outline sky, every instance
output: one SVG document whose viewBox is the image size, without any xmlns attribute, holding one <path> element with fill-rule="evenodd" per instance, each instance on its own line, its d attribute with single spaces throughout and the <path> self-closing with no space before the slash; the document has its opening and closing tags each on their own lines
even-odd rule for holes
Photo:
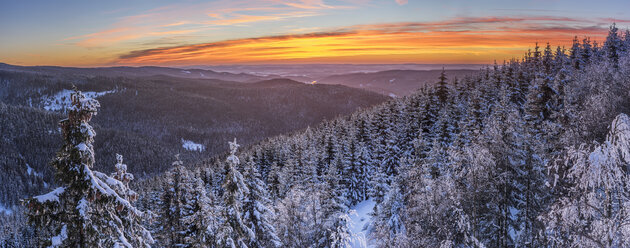
<svg viewBox="0 0 630 248">
<path fill-rule="evenodd" d="M 89 1 L 53 0 L 0 0 L 0 62 L 18 65 L 52 65 L 85 67 L 108 66 L 140 66 L 144 65 L 175 66 L 245 64 L 399 64 L 408 63 L 431 64 L 486 64 L 520 57 L 537 42 L 542 45 L 569 46 L 575 36 L 601 42 L 613 22 L 623 29 L 630 27 L 630 0 L 519 0 L 448 0 L 436 1 L 414 0 L 235 0 L 200 1 L 126 0 Z"/>
</svg>

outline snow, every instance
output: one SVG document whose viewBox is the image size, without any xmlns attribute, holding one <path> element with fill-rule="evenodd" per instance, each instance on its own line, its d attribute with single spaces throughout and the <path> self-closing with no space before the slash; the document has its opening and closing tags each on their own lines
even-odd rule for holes
<svg viewBox="0 0 630 248">
<path fill-rule="evenodd" d="M 79 202 L 77 209 L 82 217 L 86 217 L 88 209 L 88 201 L 84 198 L 82 198 Z"/>
<path fill-rule="evenodd" d="M 192 151 L 197 151 L 201 152 L 205 150 L 205 145 L 199 144 L 192 141 L 188 140 L 181 139 L 182 143 L 182 147 L 187 150 Z"/>
<path fill-rule="evenodd" d="M 83 151 L 81 152 L 87 151 L 87 146 L 86 144 L 82 142 L 83 143 L 81 143 L 76 146 L 79 151 Z"/>
<path fill-rule="evenodd" d="M 391 80 L 390 78 L 389 83 L 392 83 L 397 79 L 395 78 L 392 79 Z"/>
<path fill-rule="evenodd" d="M 234 164 L 239 164 L 240 162 L 238 157 L 234 155 L 230 155 L 227 159 L 227 161 L 229 161 L 233 163 Z"/>
<path fill-rule="evenodd" d="M 0 204 L 0 214 L 11 215 L 12 213 L 12 211 L 7 207 L 5 207 L 1 202 Z"/>
<path fill-rule="evenodd" d="M 67 238 L 67 227 L 68 226 L 64 225 L 61 230 L 59 234 L 60 235 L 55 236 L 51 238 L 51 243 L 52 243 L 50 247 L 56 247 L 61 246 L 63 241 Z"/>
<path fill-rule="evenodd" d="M 30 176 L 42 177 L 41 173 L 39 173 L 36 171 L 27 163 L 26 165 L 27 167 L 27 174 Z"/>
<path fill-rule="evenodd" d="M 60 187 L 46 194 L 33 197 L 41 203 L 43 203 L 49 201 L 59 201 L 59 194 L 62 194 L 65 190 L 65 188 L 64 187 Z"/>
<path fill-rule="evenodd" d="M 188 74 L 192 73 L 190 71 L 184 70 L 183 69 L 182 73 Z"/>
<path fill-rule="evenodd" d="M 358 203 L 354 208 L 350 209 L 356 211 L 356 214 L 350 214 L 351 222 L 351 227 L 350 231 L 353 237 L 352 247 L 356 248 L 365 247 L 374 247 L 368 245 L 367 230 L 367 226 L 370 222 L 371 218 L 370 214 L 375 206 L 375 202 L 371 199 Z"/>
<path fill-rule="evenodd" d="M 396 98 L 398 96 L 392 93 L 389 93 L 389 96 L 393 98 Z"/>
<path fill-rule="evenodd" d="M 41 102 L 45 110 L 50 111 L 60 111 L 71 107 L 71 94 L 75 91 L 65 89 L 52 96 L 42 97 Z M 115 90 L 109 90 L 111 91 L 94 92 L 90 91 L 82 92 L 87 98 L 95 98 L 103 96 L 111 93 L 115 93 Z"/>
</svg>

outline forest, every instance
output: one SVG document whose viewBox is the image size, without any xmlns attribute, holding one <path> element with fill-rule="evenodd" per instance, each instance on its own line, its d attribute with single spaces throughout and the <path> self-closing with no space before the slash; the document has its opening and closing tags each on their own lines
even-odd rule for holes
<svg viewBox="0 0 630 248">
<path fill-rule="evenodd" d="M 536 45 L 521 58 L 494 64 L 471 76 L 448 78 L 443 72 L 434 84 L 429 84 L 411 95 L 393 99 L 317 125 L 263 140 L 252 145 L 240 147 L 238 138 L 220 139 L 229 152 L 198 161 L 185 161 L 174 155 L 168 164 L 154 165 L 169 169 L 165 172 L 138 180 L 130 173 L 135 163 L 124 164 L 123 157 L 137 151 L 122 150 L 108 162 L 114 169 L 110 175 L 96 171 L 94 166 L 99 159 L 94 144 L 101 136 L 89 123 L 99 107 L 117 103 L 93 100 L 76 91 L 72 94 L 72 104 L 61 124 L 62 142 L 52 164 L 56 182 L 49 193 L 24 199 L 24 210 L 10 215 L 0 215 L 0 222 L 13 222 L 12 230 L 3 230 L 0 246 L 100 247 L 352 247 L 354 238 L 349 221 L 354 206 L 369 199 L 376 202 L 366 229 L 368 245 L 376 247 L 630 247 L 630 129 L 630 30 L 620 31 L 613 23 L 604 42 L 576 38 L 569 48 Z M 46 114 L 47 122 L 61 116 Z"/>
</svg>

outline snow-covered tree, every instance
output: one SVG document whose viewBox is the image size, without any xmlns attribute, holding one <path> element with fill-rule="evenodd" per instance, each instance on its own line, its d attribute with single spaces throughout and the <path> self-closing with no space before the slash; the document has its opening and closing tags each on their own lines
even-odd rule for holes
<svg viewBox="0 0 630 248">
<path fill-rule="evenodd" d="M 604 48 L 607 56 L 609 60 L 613 67 L 617 68 L 619 65 L 619 60 L 620 56 L 625 52 L 622 39 L 619 35 L 618 30 L 614 22 L 610 27 L 608 35 L 604 44 Z"/>
<path fill-rule="evenodd" d="M 369 197 L 374 198 L 375 202 L 379 203 L 382 202 L 390 187 L 388 183 L 390 176 L 385 173 L 383 168 L 377 166 L 375 171 L 370 175 L 370 181 L 369 185 L 370 187 L 369 192 Z"/>
<path fill-rule="evenodd" d="M 242 175 L 237 169 L 240 163 L 239 159 L 236 155 L 237 150 L 240 145 L 236 144 L 236 138 L 233 142 L 229 142 L 230 154 L 227 158 L 225 165 L 226 174 L 222 186 L 224 191 L 223 196 L 224 203 L 222 216 L 223 222 L 219 229 L 217 236 L 218 245 L 222 247 L 244 248 L 248 247 L 248 241 L 257 238 L 252 229 L 249 228 L 243 219 L 242 199 L 249 193 L 249 189 L 245 183 Z"/>
<path fill-rule="evenodd" d="M 215 237 L 218 226 L 218 222 L 216 216 L 218 214 L 213 201 L 214 199 L 212 192 L 207 192 L 202 180 L 197 178 L 191 180 L 194 185 L 193 191 L 188 195 L 192 197 L 189 200 L 190 210 L 189 215 L 183 217 L 182 220 L 187 227 L 187 234 L 184 240 L 188 247 L 196 248 L 207 247 L 212 247 L 216 242 Z"/>
<path fill-rule="evenodd" d="M 29 220 L 40 232 L 45 238 L 40 245 L 48 247 L 148 247 L 154 242 L 150 234 L 140 223 L 145 214 L 133 206 L 132 202 L 136 199 L 136 194 L 128 188 L 127 183 L 134 177 L 126 172 L 126 165 L 122 164 L 122 157 L 118 157 L 117 171 L 113 178 L 97 171 L 91 170 L 95 162 L 93 144 L 95 133 L 89 122 L 99 106 L 98 101 L 85 97 L 80 91 L 76 90 L 71 95 L 72 105 L 68 110 L 68 118 L 60 121 L 64 144 L 52 163 L 56 171 L 56 178 L 60 186 L 51 192 L 27 200 L 27 205 L 29 209 Z"/>
<path fill-rule="evenodd" d="M 349 213 L 343 213 L 339 214 L 338 219 L 334 226 L 333 225 L 333 230 L 329 230 L 331 243 L 329 247 L 334 248 L 351 248 L 353 239 L 355 239 L 350 230 L 352 228 L 350 214 L 356 214 L 355 210 L 350 210 Z"/>
<path fill-rule="evenodd" d="M 630 162 L 630 118 L 624 114 L 619 114 L 612 123 L 609 133 L 604 143 L 584 144 L 577 147 L 569 147 L 564 158 L 556 163 L 553 176 L 555 186 L 569 185 L 564 188 L 566 192 L 551 208 L 549 212 L 541 217 L 547 224 L 547 232 L 551 246 L 560 247 L 630 247 L 630 189 L 628 172 L 628 166 Z M 568 184 L 559 184 L 564 180 Z"/>
<path fill-rule="evenodd" d="M 343 185 L 340 184 L 340 180 L 341 176 L 338 171 L 336 166 L 330 166 L 325 176 L 325 182 L 319 188 L 322 193 L 321 197 L 322 197 L 320 206 L 323 216 L 322 216 L 325 220 L 323 223 L 324 232 L 319 232 L 320 236 L 318 239 L 318 245 L 328 247 L 333 245 L 333 238 L 338 238 L 344 235 L 337 232 L 347 230 L 339 227 L 345 225 L 340 217 L 343 214 L 347 211 L 346 200 L 343 193 Z"/>
<path fill-rule="evenodd" d="M 161 245 L 168 246 L 186 246 L 186 237 L 189 233 L 188 227 L 183 218 L 192 214 L 190 203 L 192 189 L 190 173 L 185 167 L 177 154 L 173 163 L 174 168 L 166 173 L 163 188 L 160 198 L 160 205 L 157 211 L 157 227 L 156 234 Z"/>
<path fill-rule="evenodd" d="M 372 222 L 369 228 L 370 236 L 379 247 L 391 246 L 400 246 L 406 243 L 407 239 L 407 231 L 403 220 L 405 212 L 405 208 L 403 192 L 401 192 L 399 182 L 394 181 L 389 192 L 385 196 L 383 202 L 375 206 L 373 213 Z"/>
<path fill-rule="evenodd" d="M 271 202 L 268 198 L 268 194 L 264 182 L 260 179 L 260 175 L 254 163 L 251 160 L 246 163 L 245 172 L 245 179 L 249 192 L 246 196 L 243 208 L 244 213 L 243 218 L 244 223 L 250 228 L 255 235 L 256 236 L 248 241 L 248 247 L 281 247 L 282 243 L 277 235 L 275 227 L 272 224 L 272 219 L 275 218 L 275 213 L 272 207 Z"/>
</svg>

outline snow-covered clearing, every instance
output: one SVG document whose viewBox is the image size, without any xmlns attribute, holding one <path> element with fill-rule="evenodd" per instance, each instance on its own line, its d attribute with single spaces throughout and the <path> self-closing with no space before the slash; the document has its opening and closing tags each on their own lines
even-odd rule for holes
<svg viewBox="0 0 630 248">
<path fill-rule="evenodd" d="M 375 203 L 371 198 L 367 200 L 359 203 L 354 207 L 350 210 L 356 211 L 356 214 L 350 214 L 351 222 L 351 234 L 355 237 L 352 242 L 352 246 L 355 248 L 370 247 L 367 236 L 367 226 L 371 220 L 370 212 L 371 213 L 374 207 Z"/>
<path fill-rule="evenodd" d="M 70 95 L 75 91 L 65 89 L 52 96 L 48 96 L 42 97 L 41 102 L 45 110 L 50 111 L 57 111 L 66 109 L 71 106 L 71 102 Z M 94 92 L 90 91 L 82 92 L 86 97 L 91 98 L 96 98 L 107 94 L 114 93 L 116 90 L 109 90 L 111 91 Z"/>
<path fill-rule="evenodd" d="M 201 152 L 205 150 L 205 146 L 201 144 L 196 143 L 192 141 L 188 140 L 181 139 L 182 143 L 182 147 L 187 150 L 192 151 L 197 151 Z"/>
</svg>

